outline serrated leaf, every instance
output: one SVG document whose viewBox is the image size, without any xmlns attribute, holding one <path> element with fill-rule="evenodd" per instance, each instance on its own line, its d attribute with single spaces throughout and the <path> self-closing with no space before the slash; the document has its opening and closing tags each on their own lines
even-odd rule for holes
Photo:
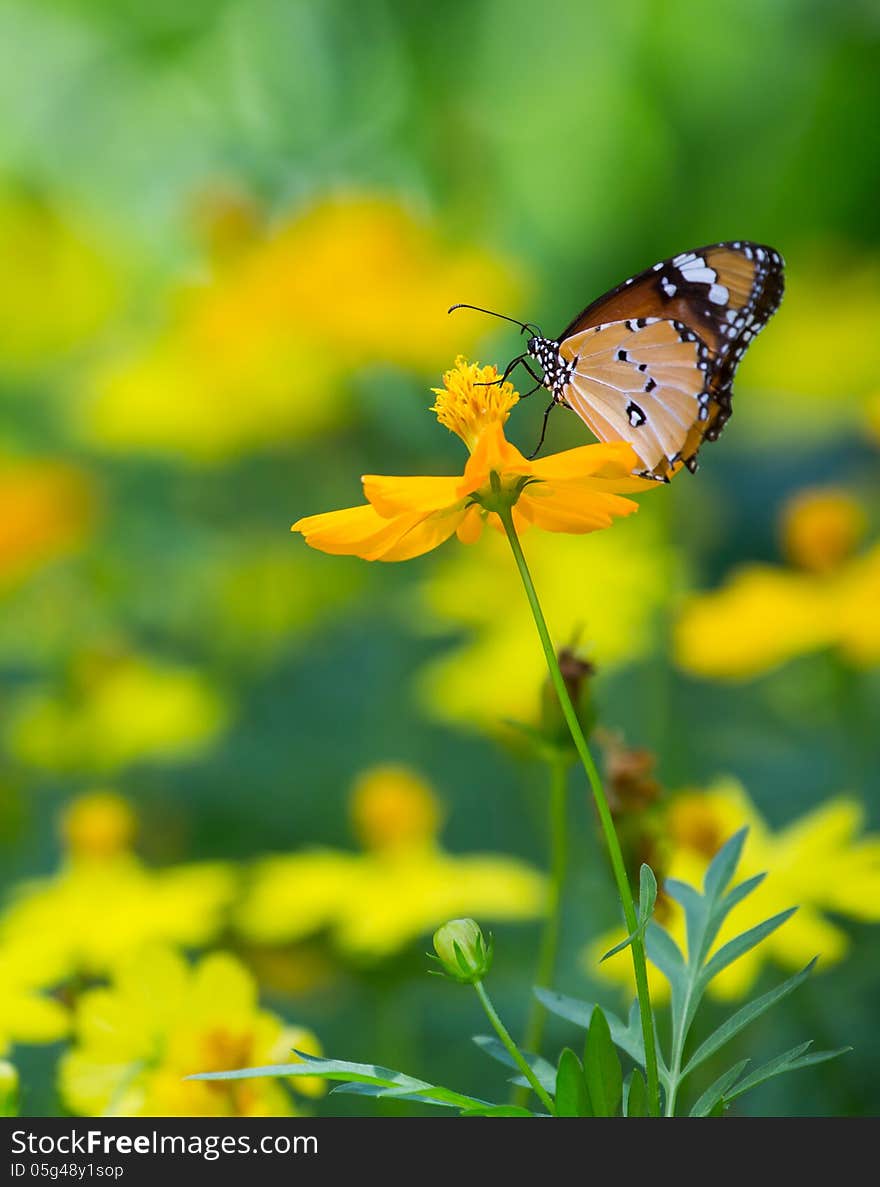
<svg viewBox="0 0 880 1187">
<path fill-rule="evenodd" d="M 627 1117 L 644 1117 L 648 1116 L 647 1090 L 644 1078 L 638 1069 L 634 1069 L 629 1078 L 625 1112 Z"/>
<path fill-rule="evenodd" d="M 555 1102 L 557 1117 L 588 1117 L 593 1115 L 587 1090 L 583 1068 L 575 1052 L 569 1048 L 565 1048 L 560 1055 L 557 1071 L 555 1090 Z"/>
<path fill-rule="evenodd" d="M 688 1062 L 681 1075 L 682 1080 L 743 1029 L 773 1006 L 798 988 L 809 975 L 816 962 L 815 958 L 805 968 L 761 997 L 743 1007 L 730 1017 L 711 1035 L 703 1042 Z"/>
<path fill-rule="evenodd" d="M 735 1090 L 726 1096 L 726 1101 L 733 1101 L 748 1091 L 780 1075 L 830 1060 L 851 1050 L 851 1046 L 832 1050 L 805 1053 L 813 1042 L 808 1041 L 775 1057 L 756 1069 L 735 1086 Z"/>
<path fill-rule="evenodd" d="M 742 933 L 723 945 L 708 961 L 700 975 L 701 982 L 704 986 L 737 959 L 756 946 L 791 917 L 797 911 L 798 907 L 792 907 L 777 914 Z"/>
<path fill-rule="evenodd" d="M 584 1075 L 593 1114 L 598 1117 L 611 1117 L 616 1114 L 622 1096 L 622 1072 L 619 1058 L 612 1039 L 609 1024 L 602 1010 L 597 1006 L 593 1012 L 586 1042 L 584 1061 Z"/>
<path fill-rule="evenodd" d="M 689 1115 L 693 1117 L 705 1117 L 711 1114 L 719 1103 L 723 1105 L 727 1091 L 736 1082 L 750 1060 L 744 1059 L 720 1075 L 698 1099 L 692 1108 Z"/>
<path fill-rule="evenodd" d="M 493 1036 L 483 1035 L 473 1036 L 473 1042 L 491 1058 L 509 1068 L 513 1069 L 519 1073 L 519 1067 L 513 1058 L 501 1042 Z M 542 1086 L 548 1093 L 553 1094 L 556 1080 L 556 1069 L 545 1059 L 539 1055 L 528 1052 L 520 1052 Z M 528 1083 L 521 1075 L 516 1082 Z"/>
<path fill-rule="evenodd" d="M 705 873 L 703 885 L 703 893 L 710 901 L 720 898 L 732 879 L 740 859 L 748 829 L 743 827 L 727 840 L 715 855 Z"/>
<path fill-rule="evenodd" d="M 552 990 L 537 988 L 534 991 L 536 997 L 552 1013 L 583 1028 L 588 1029 L 596 1003 L 573 998 Z M 625 1024 L 610 1011 L 604 1010 L 614 1043 L 622 1050 L 638 1063 L 644 1065 L 645 1058 L 641 1031 Z"/>
</svg>

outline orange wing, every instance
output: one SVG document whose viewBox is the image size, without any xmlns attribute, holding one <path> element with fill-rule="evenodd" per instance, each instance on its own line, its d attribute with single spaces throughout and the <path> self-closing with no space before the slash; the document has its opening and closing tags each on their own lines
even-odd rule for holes
<svg viewBox="0 0 880 1187">
<path fill-rule="evenodd" d="M 654 318 L 610 322 L 585 329 L 565 339 L 559 348 L 562 359 L 575 365 L 564 391 L 566 401 L 601 441 L 623 440 L 631 443 L 647 474 L 664 480 L 694 455 L 693 434 L 698 433 L 697 447 L 711 416 L 708 377 L 710 358 L 707 345 L 679 321 Z"/>
<path fill-rule="evenodd" d="M 658 263 L 620 285 L 587 307 L 560 336 L 562 355 L 569 358 L 579 352 L 567 350 L 568 344 L 590 329 L 602 329 L 610 323 L 647 323 L 657 319 L 685 328 L 705 345 L 707 366 L 685 386 L 690 392 L 699 386 L 706 391 L 705 415 L 692 420 L 677 452 L 683 462 L 691 465 L 703 440 L 715 440 L 731 414 L 732 385 L 737 366 L 747 348 L 779 306 L 784 290 L 784 263 L 778 252 L 769 246 L 737 240 L 695 249 Z M 668 454 L 664 448 L 665 463 L 659 461 L 663 478 L 671 472 Z M 583 417 L 584 413 L 574 404 L 578 392 L 565 390 L 565 397 Z M 638 446 L 633 434 L 622 437 Z M 582 357 L 579 372 L 586 365 Z M 667 431 L 662 440 L 671 439 Z"/>
</svg>

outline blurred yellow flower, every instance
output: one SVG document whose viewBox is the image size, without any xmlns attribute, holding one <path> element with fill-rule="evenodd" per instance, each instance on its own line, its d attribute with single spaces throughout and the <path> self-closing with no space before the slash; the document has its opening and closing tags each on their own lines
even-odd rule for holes
<svg viewBox="0 0 880 1187">
<path fill-rule="evenodd" d="M 456 534 L 463 544 L 479 540 L 485 522 L 501 530 L 501 521 L 494 505 L 501 496 L 513 503 L 513 516 L 518 532 L 532 525 L 553 533 L 585 534 L 610 527 L 616 518 L 632 515 L 639 506 L 621 494 L 656 489 L 656 482 L 633 476 L 639 462 L 631 446 L 622 442 L 587 445 L 530 462 L 505 438 L 503 426 L 519 397 L 510 384 L 486 387 L 501 378 L 496 369 L 468 363 L 459 355 L 454 368 L 444 375 L 445 390 L 435 389 L 437 419 L 459 435 L 471 452 L 462 477 L 397 477 L 366 475 L 362 481 L 367 504 L 302 518 L 293 525 L 311 547 L 336 555 L 355 555 L 367 560 L 402 561 L 422 555 Z"/>
<path fill-rule="evenodd" d="M 452 325 L 445 310 L 464 293 L 480 293 L 487 302 L 509 303 L 519 286 L 509 267 L 482 249 L 452 247 L 395 201 L 357 196 L 326 200 L 226 252 L 214 253 L 213 269 L 206 284 L 178 294 L 160 336 L 103 363 L 88 380 L 81 417 L 86 434 L 108 448 L 158 450 L 208 462 L 284 439 L 308 437 L 338 422 L 346 407 L 345 381 L 356 369 L 379 363 L 418 369 L 434 368 L 461 338 L 461 327 Z"/>
<path fill-rule="evenodd" d="M 24 692 L 12 708 L 6 735 L 10 752 L 22 763 L 49 770 L 111 773 L 138 761 L 164 761 L 195 756 L 210 746 L 227 722 L 228 709 L 222 694 L 195 669 L 161 662 L 143 656 L 128 653 L 82 657 L 74 667 L 68 686 L 62 689 L 41 689 Z"/>
<path fill-rule="evenodd" d="M 117 307 L 121 288 L 117 266 L 88 230 L 82 230 L 69 215 L 32 194 L 6 186 L 0 188 L 0 256 L 3 260 L 7 281 L 0 292 L 0 369 L 18 371 L 41 367 L 93 338 Z"/>
<path fill-rule="evenodd" d="M 856 501 L 839 490 L 802 492 L 785 511 L 783 522 L 784 546 L 789 556 L 803 567 L 799 569 L 759 565 L 742 566 L 719 590 L 691 596 L 684 601 L 675 630 L 675 654 L 681 667 L 699 676 L 723 679 L 749 679 L 762 674 L 800 655 L 826 648 L 837 648 L 847 660 L 860 666 L 880 662 L 880 619 L 875 610 L 880 601 L 880 543 L 859 556 L 849 556 L 863 532 L 864 513 Z"/>
<path fill-rule="evenodd" d="M 34 571 L 58 557 L 76 550 L 87 536 L 93 522 L 94 498 L 90 482 L 83 472 L 65 463 L 28 458 L 0 460 L 0 591 L 26 580 Z"/>
<path fill-rule="evenodd" d="M 48 935 L 26 933 L 15 937 L 0 937 L 0 1055 L 6 1054 L 14 1043 L 38 1044 L 54 1042 L 66 1036 L 69 1028 L 68 1012 L 60 1002 L 45 994 L 43 988 L 57 979 L 62 967 Z"/>
<path fill-rule="evenodd" d="M 329 930 L 336 947 L 348 956 L 365 962 L 387 957 L 448 919 L 470 913 L 492 920 L 527 920 L 539 917 L 545 906 L 545 879 L 518 859 L 492 855 L 455 856 L 443 851 L 435 837 L 443 814 L 429 785 L 416 773 L 400 766 L 383 766 L 364 773 L 355 785 L 352 807 L 354 827 L 368 848 L 363 854 L 316 850 L 265 859 L 257 864 L 250 889 L 238 914 L 238 927 L 248 939 L 269 945 L 298 940 L 322 930 Z"/>
<path fill-rule="evenodd" d="M 867 526 L 867 518 L 864 507 L 846 490 L 838 488 L 807 488 L 791 498 L 784 508 L 781 519 L 781 536 L 783 553 L 793 565 L 806 570 L 819 573 L 832 571 L 854 552 L 863 539 Z"/>
<path fill-rule="evenodd" d="M 104 975 L 146 944 L 159 942 L 201 947 L 216 937 L 237 887 L 233 868 L 215 862 L 154 869 L 146 867 L 128 848 L 137 825 L 129 805 L 120 797 L 108 792 L 96 792 L 75 799 L 63 816 L 62 829 L 67 845 L 66 860 L 53 876 L 17 884 L 0 918 L 0 945 L 24 950 L 28 942 L 40 938 L 42 967 L 36 984 L 53 984 L 71 975 Z M 35 970 L 39 962 L 30 957 Z"/>
<path fill-rule="evenodd" d="M 357 779 L 352 790 L 350 811 L 355 834 L 365 849 L 376 851 L 398 849 L 433 841 L 439 832 L 443 815 L 439 801 L 424 780 L 407 766 L 388 764 L 369 769 Z"/>
<path fill-rule="evenodd" d="M 422 629 L 466 628 L 469 636 L 426 667 L 419 676 L 420 697 L 429 714 L 474 728 L 505 719 L 536 720 L 546 672 L 542 655 L 534 644 L 534 625 L 525 601 L 510 599 L 511 559 L 506 540 L 492 532 L 477 553 L 467 548 L 450 552 L 422 585 L 416 619 Z M 666 605 L 672 583 L 678 582 L 679 554 L 664 539 L 660 517 L 649 500 L 638 515 L 618 524 L 614 532 L 594 533 L 587 548 L 576 536 L 530 534 L 528 561 L 547 616 L 559 640 L 575 640 L 592 655 L 601 656 L 601 671 L 632 661 L 649 650 L 661 609 Z"/>
<path fill-rule="evenodd" d="M 877 377 L 880 372 L 880 340 L 875 332 L 880 316 L 880 258 L 868 256 L 861 248 L 848 251 L 838 243 L 825 250 L 789 259 L 784 310 L 760 351 L 749 355 L 743 367 L 744 384 L 737 403 L 737 420 L 742 429 L 772 445 L 779 435 L 821 438 L 861 430 L 866 402 L 877 390 Z"/>
<path fill-rule="evenodd" d="M 664 875 L 700 886 L 708 864 L 723 842 L 744 825 L 750 829 L 736 877 L 737 882 L 766 871 L 767 877 L 728 917 L 715 944 L 715 949 L 743 931 L 792 906 L 799 907 L 794 916 L 758 946 L 732 964 L 711 983 L 710 991 L 720 998 L 733 999 L 747 994 L 768 959 L 794 971 L 818 954 L 821 968 L 837 962 L 846 956 L 850 942 L 845 930 L 829 918 L 829 914 L 870 922 L 880 922 L 880 834 L 864 832 L 864 811 L 859 803 L 843 796 L 829 801 L 773 833 L 741 787 L 736 781 L 726 778 L 706 791 L 678 795 L 670 804 L 666 824 L 667 863 Z M 600 956 L 623 937 L 615 931 L 591 944 L 585 960 L 590 973 L 629 986 L 632 966 L 620 954 L 599 965 Z M 666 896 L 661 897 L 660 918 L 685 952 L 686 945 L 683 911 Z M 668 995 L 668 985 L 652 965 L 648 967 L 653 992 L 662 1000 Z"/>
<path fill-rule="evenodd" d="M 172 950 L 146 950 L 117 973 L 111 986 L 83 993 L 76 1007 L 74 1044 L 59 1063 L 59 1088 L 66 1106 L 76 1114 L 92 1116 L 291 1116 L 298 1111 L 283 1082 L 272 1078 L 237 1081 L 189 1081 L 184 1077 L 200 1072 L 297 1061 L 293 1048 L 320 1056 L 321 1048 L 311 1031 L 286 1026 L 279 1017 L 259 1008 L 256 983 L 245 967 L 228 954 L 215 952 L 191 967 Z M 323 1082 L 307 1077 L 293 1082 L 296 1090 L 310 1097 L 321 1094 Z"/>
</svg>

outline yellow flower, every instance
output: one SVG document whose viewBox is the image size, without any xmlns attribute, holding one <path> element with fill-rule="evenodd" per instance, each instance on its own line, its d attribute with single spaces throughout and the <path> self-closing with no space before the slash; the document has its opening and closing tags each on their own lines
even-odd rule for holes
<svg viewBox="0 0 880 1187">
<path fill-rule="evenodd" d="M 243 965 L 226 953 L 211 954 L 192 967 L 170 950 L 146 950 L 118 973 L 110 987 L 92 990 L 81 996 L 76 1009 L 74 1046 L 59 1061 L 59 1085 L 63 1101 L 73 1113 L 91 1116 L 290 1116 L 298 1111 L 283 1082 L 270 1078 L 239 1081 L 188 1081 L 184 1077 L 200 1072 L 297 1061 L 293 1048 L 318 1056 L 322 1051 L 314 1035 L 301 1028 L 289 1028 L 275 1015 L 259 1008 L 256 983 Z M 322 1082 L 308 1078 L 294 1081 L 296 1090 L 312 1097 L 323 1090 Z"/>
<path fill-rule="evenodd" d="M 13 1044 L 38 1044 L 54 1042 L 66 1036 L 69 1026 L 68 1013 L 61 1003 L 43 993 L 44 987 L 57 979 L 62 969 L 57 953 L 50 950 L 53 946 L 50 934 L 25 933 L 15 937 L 0 937 L 0 1055 L 6 1054 Z"/>
<path fill-rule="evenodd" d="M 263 860 L 256 866 L 250 890 L 237 917 L 240 929 L 248 939 L 267 945 L 295 941 L 328 929 L 338 950 L 359 961 L 374 961 L 390 955 L 448 919 L 470 913 L 495 920 L 525 920 L 539 917 L 544 908 L 545 879 L 517 859 L 491 855 L 454 856 L 444 851 L 435 838 L 442 814 L 432 790 L 416 773 L 399 766 L 383 766 L 364 773 L 356 783 L 352 807 L 356 831 L 369 848 L 364 852 L 311 851 Z"/>
<path fill-rule="evenodd" d="M 237 886 L 232 868 L 216 863 L 184 865 L 155 870 L 146 867 L 127 847 L 136 826 L 132 811 L 120 797 L 105 792 L 88 794 L 74 801 L 65 814 L 62 827 L 68 847 L 66 860 L 53 876 L 18 884 L 0 920 L 0 944 L 23 950 L 30 937 L 38 937 L 46 956 L 36 984 L 51 984 L 78 974 L 93 976 L 107 973 L 148 943 L 170 943 L 193 947 L 204 946 L 217 935 Z M 39 963 L 31 956 L 30 962 L 36 969 Z"/>
<path fill-rule="evenodd" d="M 92 525 L 94 500 L 90 484 L 83 473 L 66 463 L 32 459 L 6 459 L 0 465 L 0 591 L 27 579 L 36 570 L 58 557 L 72 552 L 82 543 Z"/>
<path fill-rule="evenodd" d="M 519 289 L 508 265 L 474 247 L 453 248 L 394 201 L 354 196 L 346 199 L 328 199 L 262 233 L 255 230 L 231 252 L 215 253 L 208 283 L 172 296 L 166 324 L 157 337 L 102 363 L 87 380 L 81 417 L 84 433 L 107 448 L 160 451 L 208 462 L 287 439 L 311 437 L 337 423 L 348 410 L 344 381 L 356 370 L 379 363 L 423 370 L 438 365 L 462 331 L 446 315 L 446 309 L 465 292 L 479 292 L 504 305 Z"/>
<path fill-rule="evenodd" d="M 765 673 L 795 657 L 826 648 L 837 648 L 847 660 L 860 666 L 880 662 L 880 617 L 875 613 L 880 596 L 880 545 L 875 544 L 864 554 L 852 557 L 847 552 L 857 544 L 863 525 L 863 513 L 856 502 L 841 492 L 812 492 L 797 498 L 784 515 L 784 542 L 789 555 L 804 567 L 799 569 L 760 565 L 743 566 L 719 590 L 690 596 L 684 603 L 675 629 L 675 652 L 679 665 L 699 676 L 723 679 L 749 679 Z"/>
<path fill-rule="evenodd" d="M 439 831 L 442 815 L 440 806 L 430 787 L 414 772 L 405 766 L 388 764 L 372 768 L 356 779 L 351 798 L 351 816 L 356 835 L 365 848 L 376 851 L 403 848 L 433 840 Z"/>
<path fill-rule="evenodd" d="M 846 490 L 835 488 L 808 488 L 793 497 L 783 509 L 781 531 L 783 552 L 794 565 L 808 571 L 820 573 L 832 571 L 854 552 L 864 536 L 867 526 L 867 518 L 863 506 Z"/>
<path fill-rule="evenodd" d="M 17 371 L 41 367 L 93 338 L 117 307 L 120 290 L 118 269 L 88 229 L 77 226 L 75 220 L 37 197 L 5 187 L 0 190 L 0 258 L 4 259 L 7 275 L 16 279 L 0 289 L 0 368 Z"/>
<path fill-rule="evenodd" d="M 503 425 L 518 397 L 509 384 L 491 396 L 479 383 L 500 379 L 496 369 L 469 365 L 459 356 L 454 369 L 444 375 L 444 388 L 434 406 L 440 420 L 463 439 L 472 451 L 462 477 L 393 477 L 369 475 L 362 478 L 367 503 L 358 507 L 305 517 L 293 525 L 311 547 L 337 555 L 355 555 L 368 560 L 399 561 L 414 558 L 438 546 L 455 533 L 463 543 L 473 543 L 480 537 L 484 521 L 500 528 L 500 520 L 493 506 L 499 497 L 515 502 L 512 513 L 518 532 L 531 525 L 553 532 L 583 534 L 611 526 L 615 518 L 631 515 L 639 506 L 620 493 L 653 489 L 657 483 L 632 476 L 639 462 L 631 446 L 623 442 L 588 445 L 534 461 L 527 460 L 504 436 Z"/>
<path fill-rule="evenodd" d="M 668 862 L 665 875 L 699 886 L 712 857 L 728 837 L 745 825 L 750 829 L 736 876 L 736 882 L 766 871 L 765 881 L 730 914 L 715 943 L 715 949 L 742 932 L 781 911 L 797 905 L 798 911 L 766 940 L 729 966 L 710 986 L 710 992 L 726 1000 L 741 997 L 750 990 L 765 962 L 771 959 L 790 971 L 801 967 L 818 954 L 821 968 L 838 962 L 846 956 L 850 942 L 845 930 L 829 918 L 829 913 L 866 922 L 880 922 L 880 834 L 864 834 L 864 810 L 854 800 L 842 797 L 829 801 L 774 834 L 738 783 L 728 778 L 705 792 L 680 795 L 670 805 L 667 821 Z M 619 954 L 598 966 L 598 960 L 621 936 L 608 934 L 592 945 L 586 959 L 591 972 L 628 986 L 632 967 Z M 683 914 L 676 903 L 663 897 L 660 918 L 685 951 L 686 944 Z M 652 966 L 649 970 L 653 992 L 667 997 L 668 986 Z"/>
<path fill-rule="evenodd" d="M 224 726 L 228 713 L 223 697 L 195 669 L 168 664 L 127 653 L 119 656 L 83 657 L 75 667 L 69 687 L 59 691 L 47 689 L 24 693 L 13 709 L 6 734 L 10 751 L 23 763 L 50 770 L 112 773 L 141 760 L 159 761 L 194 756 L 208 747 Z"/>
<path fill-rule="evenodd" d="M 104 858 L 129 850 L 137 831 L 137 819 L 126 799 L 111 791 L 96 791 L 79 796 L 72 802 L 62 816 L 61 832 L 68 851 L 73 857 Z"/>
</svg>

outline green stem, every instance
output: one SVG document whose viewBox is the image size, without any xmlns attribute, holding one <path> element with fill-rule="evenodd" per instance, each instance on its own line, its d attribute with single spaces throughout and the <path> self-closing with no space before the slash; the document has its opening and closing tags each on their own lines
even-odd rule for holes
<svg viewBox="0 0 880 1187">
<path fill-rule="evenodd" d="M 550 875 L 547 910 L 540 944 L 535 983 L 540 987 L 551 988 L 554 981 L 561 921 L 562 891 L 567 862 L 567 761 L 562 755 L 547 759 L 550 778 Z M 522 1045 L 525 1050 L 539 1055 L 547 1016 L 546 1006 L 533 996 Z M 528 1089 L 518 1085 L 514 1094 L 514 1103 L 524 1105 L 528 1096 Z"/>
<path fill-rule="evenodd" d="M 521 1053 L 497 1013 L 481 981 L 475 981 L 474 987 L 482 1005 L 492 1026 L 502 1043 L 545 1107 L 551 1115 L 555 1115 L 555 1107 L 552 1099 L 546 1091 Z"/>
<path fill-rule="evenodd" d="M 620 845 L 600 777 L 567 690 L 558 662 L 557 656 L 513 521 L 510 507 L 502 507 L 497 511 L 505 529 L 525 590 L 544 652 L 551 679 L 573 740 L 590 785 L 605 838 L 619 895 L 621 899 L 628 933 L 637 933 L 637 915 Z M 648 984 L 644 945 L 640 936 L 636 934 L 630 946 L 632 956 L 645 1052 L 645 1062 L 650 1116 L 660 1116 L 659 1079 L 654 1027 Z"/>
</svg>

